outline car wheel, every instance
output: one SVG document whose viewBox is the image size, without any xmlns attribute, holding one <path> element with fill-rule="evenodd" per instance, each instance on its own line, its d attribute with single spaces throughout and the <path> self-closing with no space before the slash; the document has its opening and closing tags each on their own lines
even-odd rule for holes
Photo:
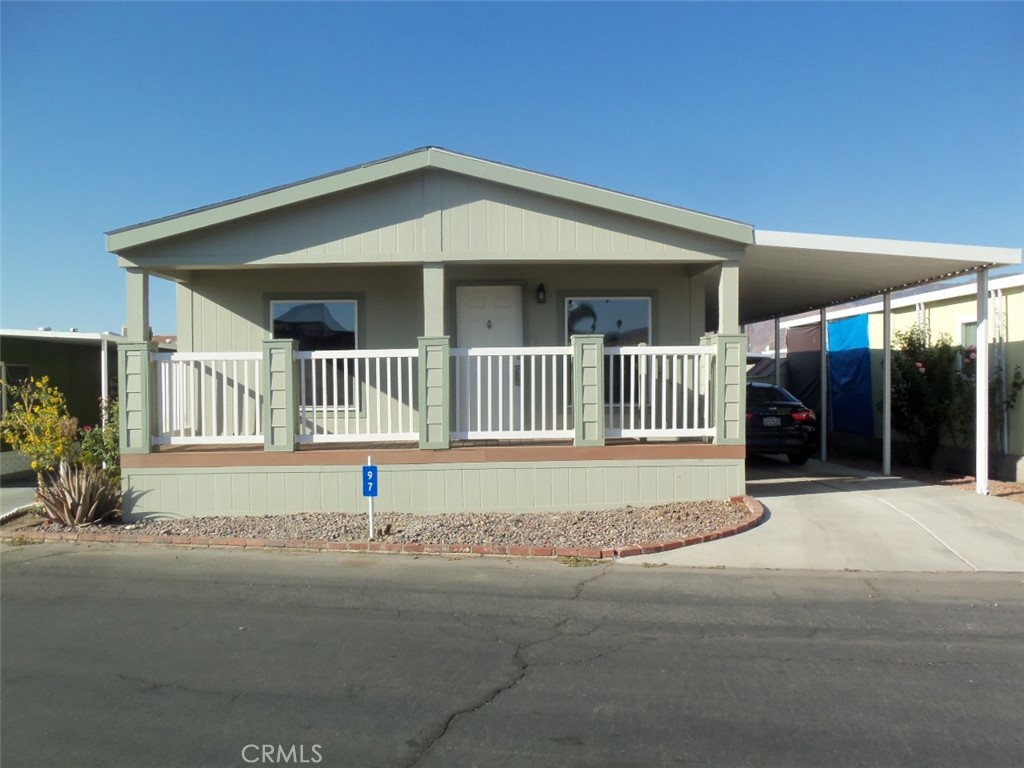
<svg viewBox="0 0 1024 768">
<path fill-rule="evenodd" d="M 809 459 L 809 453 L 805 452 L 799 452 L 797 453 L 788 453 L 788 459 L 791 464 L 800 466 L 806 464 Z"/>
</svg>

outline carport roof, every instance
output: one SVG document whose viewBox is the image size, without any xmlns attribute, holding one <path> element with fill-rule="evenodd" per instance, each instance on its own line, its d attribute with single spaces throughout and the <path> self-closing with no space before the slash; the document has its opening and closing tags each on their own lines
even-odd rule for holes
<svg viewBox="0 0 1024 768">
<path fill-rule="evenodd" d="M 834 305 L 952 277 L 981 268 L 1021 264 L 1021 249 L 810 234 L 755 229 L 754 243 L 748 246 L 740 271 L 740 322 L 745 324 Z"/>
</svg>

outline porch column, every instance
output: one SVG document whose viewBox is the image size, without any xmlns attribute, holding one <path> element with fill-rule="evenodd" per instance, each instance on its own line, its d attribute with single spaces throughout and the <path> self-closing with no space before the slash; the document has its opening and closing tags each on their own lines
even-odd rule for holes
<svg viewBox="0 0 1024 768">
<path fill-rule="evenodd" d="M 605 442 L 604 371 L 604 337 L 600 334 L 589 334 L 571 336 L 573 375 L 574 446 L 603 446 Z"/>
<path fill-rule="evenodd" d="M 119 365 L 118 374 L 120 432 L 119 438 L 121 454 L 149 453 L 152 449 L 153 380 L 150 353 L 156 350 L 156 344 L 144 341 L 121 342 L 118 346 Z"/>
<path fill-rule="evenodd" d="M 746 410 L 746 336 L 741 334 L 718 335 L 700 340 L 702 345 L 713 345 L 716 351 L 714 365 L 714 393 L 713 398 L 714 414 L 715 444 L 728 445 L 741 445 L 745 444 Z"/>
<path fill-rule="evenodd" d="M 424 308 L 423 333 L 426 338 L 438 338 L 444 336 L 445 331 L 444 312 L 445 301 L 444 292 L 444 280 L 445 272 L 443 263 L 424 263 L 423 268 L 423 304 Z"/>
<path fill-rule="evenodd" d="M 827 454 L 828 442 L 827 437 L 828 423 L 827 412 L 830 384 L 828 376 L 827 311 L 823 306 L 820 310 L 820 380 L 821 384 L 820 389 L 819 413 L 817 415 L 817 422 L 819 430 L 820 454 L 819 458 L 823 462 L 827 461 Z"/>
<path fill-rule="evenodd" d="M 989 440 L 989 393 L 988 384 L 990 372 L 989 359 L 988 288 L 988 270 L 984 268 L 977 271 L 977 317 L 976 352 L 976 493 L 987 496 L 989 492 L 988 476 L 989 470 L 988 444 Z"/>
<path fill-rule="evenodd" d="M 126 305 L 127 339 L 131 341 L 146 341 L 150 338 L 149 305 L 149 275 L 147 270 L 130 266 L 126 271 Z"/>
<path fill-rule="evenodd" d="M 780 317 L 775 317 L 773 322 L 774 326 L 774 340 L 773 344 L 774 350 L 774 382 L 776 386 L 782 386 L 780 349 L 781 343 L 781 338 Z"/>
<path fill-rule="evenodd" d="M 298 417 L 298 398 L 295 353 L 299 344 L 295 339 L 267 339 L 263 341 L 262 357 L 264 398 L 262 416 L 265 451 L 295 451 Z"/>
<path fill-rule="evenodd" d="M 450 338 L 443 336 L 421 336 L 418 341 L 419 357 L 418 388 L 420 449 L 450 449 L 450 426 L 451 410 L 450 387 Z"/>
<path fill-rule="evenodd" d="M 739 318 L 739 264 L 735 262 L 723 262 L 721 269 L 718 296 L 718 334 L 735 335 L 740 333 Z"/>
<path fill-rule="evenodd" d="M 892 366 L 891 343 L 892 339 L 891 316 L 891 292 L 887 291 L 883 296 L 883 421 L 882 425 L 883 433 L 882 437 L 883 445 L 882 472 L 884 476 L 891 476 L 892 410 Z"/>
</svg>

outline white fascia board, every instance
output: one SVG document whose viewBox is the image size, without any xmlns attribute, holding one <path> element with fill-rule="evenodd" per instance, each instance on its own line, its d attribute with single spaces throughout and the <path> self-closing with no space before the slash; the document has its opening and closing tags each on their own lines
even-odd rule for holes
<svg viewBox="0 0 1024 768">
<path fill-rule="evenodd" d="M 894 310 L 924 304 L 930 304 L 953 299 L 976 296 L 977 290 L 975 282 L 963 284 L 892 299 L 890 307 Z M 883 312 L 883 302 L 879 301 L 861 305 L 827 309 L 827 320 L 840 319 L 866 314 Z M 1024 274 L 1015 274 L 989 280 L 989 292 L 991 297 L 993 291 L 1024 287 Z M 817 324 L 820 318 L 816 315 L 780 321 L 780 328 L 786 328 Z"/>
<path fill-rule="evenodd" d="M 898 240 L 777 231 L 754 229 L 754 243 L 761 246 L 812 250 L 957 260 L 984 265 L 988 264 L 1009 265 L 1021 264 L 1023 250 L 1011 248 Z"/>
<path fill-rule="evenodd" d="M 103 340 L 117 342 L 125 339 L 121 335 L 109 332 L 70 332 L 17 329 L 0 329 L 0 337 L 22 338 L 40 341 L 63 341 L 83 343 L 98 343 Z"/>
</svg>

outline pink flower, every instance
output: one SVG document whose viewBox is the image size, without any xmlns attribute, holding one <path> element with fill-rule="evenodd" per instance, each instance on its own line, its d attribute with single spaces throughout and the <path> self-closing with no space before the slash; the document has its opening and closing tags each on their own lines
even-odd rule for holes
<svg viewBox="0 0 1024 768">
<path fill-rule="evenodd" d="M 86 425 L 83 427 L 83 431 L 88 432 L 92 431 L 93 427 L 90 425 Z"/>
<path fill-rule="evenodd" d="M 923 369 L 924 366 L 922 362 L 918 361 L 920 362 L 916 362 L 915 365 L 918 369 Z"/>
<path fill-rule="evenodd" d="M 920 373 L 924 374 L 926 371 L 926 370 L 922 365 L 919 369 Z"/>
</svg>

